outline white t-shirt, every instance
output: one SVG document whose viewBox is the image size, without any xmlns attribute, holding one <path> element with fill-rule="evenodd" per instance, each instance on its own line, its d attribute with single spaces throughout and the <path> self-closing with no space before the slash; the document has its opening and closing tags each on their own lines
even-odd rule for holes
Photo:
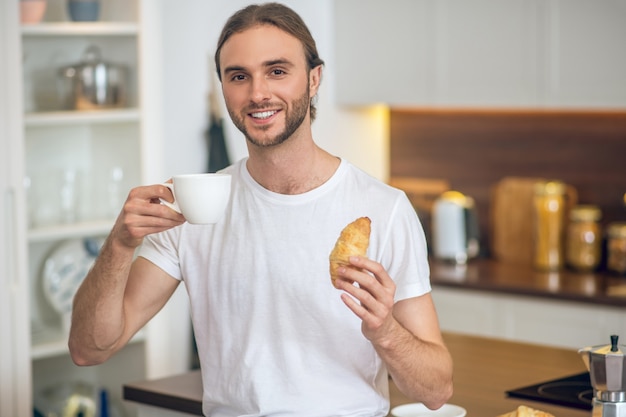
<svg viewBox="0 0 626 417">
<path fill-rule="evenodd" d="M 343 227 L 360 216 L 369 216 L 372 228 L 368 257 L 381 263 L 397 284 L 396 301 L 430 292 L 429 273 L 424 234 L 416 214 L 404 193 L 375 179 L 343 160 L 333 177 L 320 187 L 300 195 L 284 195 L 271 192 L 257 184 L 249 174 L 245 158 L 224 171 L 232 174 L 232 196 L 224 218 L 216 225 L 184 225 L 147 237 L 139 253 L 187 286 L 203 380 L 203 410 L 206 416 L 385 416 L 389 409 L 388 379 L 385 366 L 361 330 L 361 322 L 341 301 L 340 292 L 331 285 L 328 257 Z"/>
</svg>

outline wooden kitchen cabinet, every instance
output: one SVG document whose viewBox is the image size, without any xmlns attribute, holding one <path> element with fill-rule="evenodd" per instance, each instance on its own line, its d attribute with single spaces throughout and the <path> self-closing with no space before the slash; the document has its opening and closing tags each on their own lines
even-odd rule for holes
<svg viewBox="0 0 626 417">
<path fill-rule="evenodd" d="M 337 75 L 335 94 L 339 103 L 349 105 L 367 105 L 385 103 L 391 106 L 491 107 L 535 107 L 626 108 L 626 53 L 620 41 L 626 36 L 626 11 L 621 0 L 604 0 L 600 2 L 544 0 L 517 1 L 486 0 L 456 1 L 452 0 L 390 1 L 382 3 L 375 0 L 335 0 L 336 51 L 334 56 Z"/>
<path fill-rule="evenodd" d="M 0 9 L 1 51 L 8 64 L 2 66 L 0 109 L 2 132 L 2 245 L 0 252 L 2 264 L 2 313 L 0 347 L 3 375 L 0 387 L 0 415 L 32 415 L 33 407 L 46 403 L 45 392 L 75 382 L 87 383 L 96 390 L 107 389 L 114 409 L 129 417 L 136 414 L 136 408 L 121 401 L 121 387 L 124 382 L 186 370 L 168 368 L 168 345 L 162 343 L 160 334 L 169 333 L 167 322 L 156 320 L 138 334 L 126 348 L 105 364 L 93 367 L 77 367 L 71 361 L 67 347 L 67 328 L 63 315 L 58 312 L 43 289 L 43 277 L 50 273 L 45 261 L 58 254 L 57 263 L 63 265 L 54 272 L 60 276 L 83 260 L 77 251 L 61 254 L 57 250 L 72 242 L 84 243 L 85 238 L 103 238 L 109 231 L 130 188 L 136 185 L 162 181 L 160 150 L 162 146 L 159 109 L 160 74 L 149 69 L 160 66 L 158 2 L 114 0 L 103 1 L 98 22 L 70 22 L 66 15 L 66 0 L 48 0 L 46 13 L 41 24 L 20 25 L 18 1 L 4 2 Z M 86 47 L 98 45 L 104 60 L 125 66 L 128 70 L 127 101 L 124 107 L 83 111 L 68 109 L 58 93 L 60 67 L 80 62 Z M 66 216 L 67 186 L 71 186 L 72 214 Z M 71 260 L 64 267 L 61 258 Z"/>
</svg>

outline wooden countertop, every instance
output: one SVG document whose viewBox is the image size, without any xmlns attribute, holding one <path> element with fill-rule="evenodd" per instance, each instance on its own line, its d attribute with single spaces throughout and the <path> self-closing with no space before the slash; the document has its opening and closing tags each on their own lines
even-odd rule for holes
<svg viewBox="0 0 626 417">
<path fill-rule="evenodd" d="M 601 305 L 620 307 L 626 307 L 626 277 L 602 273 L 578 273 L 567 270 L 556 272 L 540 272 L 527 266 L 504 263 L 489 259 L 473 259 L 465 266 L 457 266 L 434 260 L 430 261 L 431 271 L 431 285 L 440 286 L 462 288 L 470 290 L 477 290 L 573 301 Z"/>
<path fill-rule="evenodd" d="M 584 364 L 577 351 L 488 338 L 445 333 L 444 338 L 454 360 L 454 394 L 449 402 L 465 407 L 468 417 L 494 417 L 517 408 L 518 405 L 524 405 L 550 412 L 557 417 L 589 417 L 590 411 L 580 410 L 514 398 L 507 398 L 505 391 L 553 379 L 580 373 L 585 371 Z M 391 385 L 391 394 L 392 406 L 410 402 Z"/>
<path fill-rule="evenodd" d="M 577 351 L 487 338 L 446 333 L 444 337 L 454 359 L 455 373 L 455 391 L 450 403 L 459 405 L 467 409 L 469 417 L 494 417 L 514 409 L 521 404 L 553 413 L 557 417 L 588 417 L 591 412 L 506 397 L 504 391 L 586 371 Z M 201 415 L 201 378 L 198 370 L 185 374 L 152 381 L 141 381 L 124 385 L 124 399 L 162 408 L 186 412 L 193 415 Z M 399 392 L 395 386 L 390 384 L 392 407 L 411 402 Z"/>
</svg>

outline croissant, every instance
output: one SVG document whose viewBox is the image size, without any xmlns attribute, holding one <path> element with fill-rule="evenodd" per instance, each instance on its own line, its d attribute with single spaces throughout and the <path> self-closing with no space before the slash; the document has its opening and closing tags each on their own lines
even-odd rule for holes
<svg viewBox="0 0 626 417">
<path fill-rule="evenodd" d="M 336 280 L 338 279 L 337 270 L 340 266 L 350 266 L 349 258 L 356 255 L 365 256 L 368 248 L 371 228 L 371 220 L 367 217 L 361 217 L 349 224 L 342 230 L 338 239 L 329 256 L 331 281 L 333 285 L 337 288 Z"/>
<path fill-rule="evenodd" d="M 504 414 L 498 417 L 555 417 L 551 414 L 543 411 L 537 410 L 521 405 L 515 410 L 509 413 Z"/>
</svg>

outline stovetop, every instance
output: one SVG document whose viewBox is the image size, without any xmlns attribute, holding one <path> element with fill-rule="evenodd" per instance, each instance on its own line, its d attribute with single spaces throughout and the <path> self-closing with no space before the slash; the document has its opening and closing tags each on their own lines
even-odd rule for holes
<svg viewBox="0 0 626 417">
<path fill-rule="evenodd" d="M 558 405 L 586 410 L 592 410 L 593 390 L 590 381 L 589 372 L 582 373 L 544 382 L 529 386 L 513 389 L 506 392 L 507 396 L 527 399 L 535 401 L 550 403 Z"/>
</svg>

